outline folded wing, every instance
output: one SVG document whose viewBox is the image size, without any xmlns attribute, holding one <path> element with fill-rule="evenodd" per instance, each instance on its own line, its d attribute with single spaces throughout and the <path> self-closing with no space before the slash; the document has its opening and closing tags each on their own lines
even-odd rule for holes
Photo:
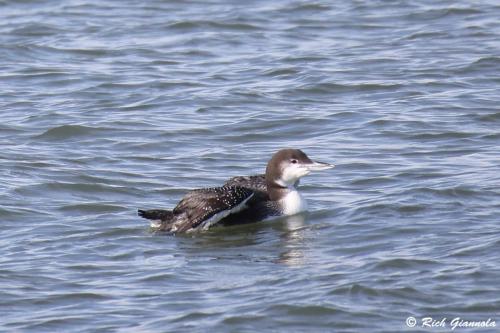
<svg viewBox="0 0 500 333">
<path fill-rule="evenodd" d="M 214 225 L 229 215 L 240 211 L 246 208 L 246 202 L 254 195 L 254 191 L 248 188 L 233 186 L 225 186 L 222 187 L 208 188 L 190 191 L 178 204 L 173 211 L 174 218 L 172 220 L 170 232 L 182 232 L 198 230 L 205 230 Z"/>
<path fill-rule="evenodd" d="M 260 192 L 259 195 L 263 194 L 267 196 L 267 186 L 265 177 L 264 173 L 259 175 L 245 176 L 239 176 L 231 178 L 226 182 L 224 186 L 234 186 L 247 188 L 252 190 L 256 192 Z"/>
</svg>

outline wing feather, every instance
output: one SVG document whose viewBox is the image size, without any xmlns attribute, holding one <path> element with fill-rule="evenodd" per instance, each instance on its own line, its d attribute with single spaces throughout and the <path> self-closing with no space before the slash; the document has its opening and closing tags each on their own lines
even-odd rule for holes
<svg viewBox="0 0 500 333">
<path fill-rule="evenodd" d="M 253 190 L 262 192 L 267 193 L 267 186 L 265 177 L 264 173 L 259 175 L 245 176 L 239 176 L 231 178 L 226 182 L 224 186 L 235 186 L 248 188 Z"/>
<path fill-rule="evenodd" d="M 183 232 L 198 229 L 205 229 L 217 223 L 222 219 L 235 212 L 240 211 L 244 208 L 246 202 L 254 195 L 254 191 L 248 188 L 233 186 L 225 186 L 221 187 L 199 189 L 188 192 L 173 210 L 175 218 L 171 231 L 176 232 Z"/>
</svg>

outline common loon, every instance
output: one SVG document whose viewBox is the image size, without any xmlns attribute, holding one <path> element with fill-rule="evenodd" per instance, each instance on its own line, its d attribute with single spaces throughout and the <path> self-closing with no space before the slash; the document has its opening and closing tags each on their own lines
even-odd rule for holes
<svg viewBox="0 0 500 333">
<path fill-rule="evenodd" d="M 311 161 L 305 153 L 298 149 L 282 149 L 275 153 L 267 164 L 265 175 L 241 176 L 231 178 L 221 187 L 198 189 L 192 190 L 186 194 L 173 210 L 154 209 L 150 210 L 138 210 L 138 215 L 144 218 L 152 220 L 151 226 L 159 230 L 174 233 L 190 232 L 207 229 L 216 224 L 228 225 L 233 224 L 255 222 L 275 217 L 294 215 L 307 210 L 307 204 L 305 200 L 297 190 L 300 178 L 308 174 L 312 171 L 329 169 L 335 166 L 331 164 Z"/>
</svg>

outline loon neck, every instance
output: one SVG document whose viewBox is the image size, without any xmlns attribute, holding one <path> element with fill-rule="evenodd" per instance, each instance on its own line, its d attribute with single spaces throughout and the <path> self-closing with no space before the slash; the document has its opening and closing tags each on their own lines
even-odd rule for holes
<svg viewBox="0 0 500 333">
<path fill-rule="evenodd" d="M 267 188 L 269 196 L 272 201 L 278 201 L 283 199 L 284 198 L 291 192 L 297 191 L 297 187 L 299 183 L 299 181 L 298 181 L 291 185 L 285 184 L 280 181 L 272 180 L 274 181 L 267 181 Z"/>
<path fill-rule="evenodd" d="M 298 186 L 298 180 L 296 183 L 288 186 L 285 186 L 279 182 L 271 182 L 267 184 L 268 192 L 271 201 L 279 202 L 280 209 L 283 214 L 289 216 L 297 214 L 303 212 L 307 210 L 307 203 L 306 201 L 299 192 L 296 187 Z"/>
<path fill-rule="evenodd" d="M 271 201 L 278 201 L 285 197 L 288 192 L 290 191 L 288 187 L 284 186 L 281 185 L 275 182 L 268 182 L 267 186 L 268 194 L 270 198 Z"/>
</svg>

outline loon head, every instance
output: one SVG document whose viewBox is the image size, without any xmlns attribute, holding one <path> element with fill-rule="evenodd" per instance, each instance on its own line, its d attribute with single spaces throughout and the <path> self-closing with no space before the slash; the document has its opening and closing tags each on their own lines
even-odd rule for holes
<svg viewBox="0 0 500 333">
<path fill-rule="evenodd" d="M 283 149 L 276 152 L 268 163 L 266 170 L 266 181 L 268 188 L 291 188 L 296 186 L 299 182 L 300 178 L 308 174 L 312 171 L 326 170 L 334 167 L 334 165 L 326 163 L 312 161 L 305 153 L 298 149 Z"/>
</svg>

